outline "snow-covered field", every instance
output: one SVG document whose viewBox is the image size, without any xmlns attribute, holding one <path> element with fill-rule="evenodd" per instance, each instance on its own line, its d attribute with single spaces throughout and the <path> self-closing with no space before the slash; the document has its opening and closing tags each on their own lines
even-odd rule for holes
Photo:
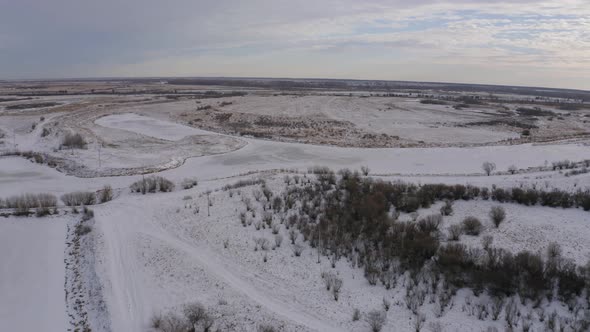
<svg viewBox="0 0 590 332">
<path fill-rule="evenodd" d="M 106 116 L 94 121 L 99 125 L 110 128 L 125 130 L 138 133 L 147 136 L 149 136 L 166 140 L 177 141 L 187 136 L 196 135 L 201 135 L 210 134 L 204 131 L 166 121 L 164 121 L 131 113 L 127 113 L 123 114 L 119 114 Z"/>
<path fill-rule="evenodd" d="M 7 331 L 66 331 L 69 326 L 66 312 L 64 286 L 65 271 L 64 256 L 66 233 L 66 218 L 49 217 L 41 219 L 26 219 L 14 217 L 0 218 L 0 330 Z"/>
<path fill-rule="evenodd" d="M 150 331 L 150 320 L 154 315 L 171 311 L 181 313 L 183 304 L 197 301 L 206 305 L 216 320 L 214 327 L 224 331 L 256 331 L 266 323 L 285 331 L 370 331 L 365 319 L 351 320 L 355 308 L 363 313 L 381 308 L 385 297 L 392 302 L 383 331 L 414 331 L 414 318 L 405 306 L 403 285 L 387 291 L 383 286 L 369 286 L 362 269 L 352 267 L 344 258 L 336 262 L 334 269 L 326 256 L 318 262 L 317 251 L 305 243 L 301 257 L 294 256 L 286 227 L 280 225 L 282 244 L 273 249 L 255 250 L 255 238 L 264 237 L 274 244 L 275 236 L 270 229 L 255 230 L 255 222 L 262 220 L 263 206 L 255 202 L 254 224 L 244 227 L 240 222 L 240 213 L 245 209 L 244 196 L 254 201 L 254 191 L 260 186 L 248 186 L 230 191 L 219 190 L 239 180 L 264 179 L 270 189 L 278 193 L 285 189 L 284 175 L 314 178 L 306 174 L 308 167 L 327 166 L 333 169 L 369 167 L 371 176 L 378 179 L 425 183 L 469 184 L 489 188 L 493 186 L 577 190 L 590 188 L 590 173 L 566 177 L 563 171 L 547 169 L 554 162 L 563 160 L 580 161 L 590 158 L 590 145 L 584 141 L 461 148 L 390 148 L 370 149 L 298 144 L 223 135 L 196 129 L 174 122 L 165 114 L 155 115 L 158 105 L 141 106 L 123 107 L 82 119 L 76 114 L 56 113 L 43 120 L 10 116 L 5 123 L 0 116 L 0 129 L 12 134 L 17 146 L 77 162 L 85 167 L 87 177 L 72 176 L 43 164 L 37 164 L 18 156 L 0 157 L 0 198 L 26 193 L 50 193 L 57 196 L 74 191 L 96 191 L 109 184 L 115 190 L 113 201 L 93 206 L 92 241 L 83 242 L 93 250 L 81 276 L 95 275 L 98 280 L 82 281 L 84 298 L 90 326 L 96 331 Z M 65 291 L 66 225 L 82 218 L 60 204 L 60 216 L 0 218 L 0 331 L 64 331 L 71 327 L 66 315 Z M 576 208 L 564 209 L 503 203 L 508 218 L 500 228 L 491 227 L 487 213 L 495 201 L 456 201 L 454 214 L 444 219 L 443 229 L 458 223 L 470 214 L 478 217 L 486 224 L 482 235 L 493 235 L 495 246 L 513 251 L 544 252 L 551 241 L 561 244 L 563 256 L 584 265 L 590 258 L 590 213 Z M 423 308 L 428 324 L 440 323 L 444 331 L 481 331 L 491 326 L 504 330 L 504 321 L 480 320 L 464 311 L 463 306 L 469 290 L 459 290 L 453 305 L 443 317 L 436 318 L 430 303 Z M 88 150 L 59 150 L 57 130 L 45 138 L 39 137 L 43 127 L 54 116 L 68 130 L 81 130 L 91 143 L 103 142 L 100 167 L 92 144 Z M 159 166 L 157 174 L 175 182 L 174 192 L 143 195 L 129 192 L 129 185 L 143 178 L 141 172 Z M 320 274 L 331 270 L 344 280 L 340 300 L 336 302 L 326 290 Z M 378 131 L 387 131 L 390 125 L 370 119 L 371 110 L 359 110 L 358 123 Z M 335 119 L 344 98 L 336 98 L 322 112 Z M 479 138 L 494 140 L 506 138 L 507 132 L 489 133 L 473 132 Z M 484 175 L 481 165 L 487 161 L 494 162 L 498 169 L 490 176 Z M 195 188 L 183 190 L 180 184 L 186 178 L 196 178 L 200 182 Z M 295 109 L 303 115 L 317 112 L 312 108 L 322 103 L 312 100 L 310 105 Z M 480 247 L 481 237 L 463 236 L 462 242 L 473 247 Z M 268 112 L 269 102 L 243 100 L 252 107 L 265 106 L 256 112 Z M 415 102 L 394 106 L 418 113 L 422 108 Z M 438 204 L 417 212 L 422 216 L 438 212 Z M 119 176 L 98 176 L 106 168 L 121 171 Z M 441 108 L 435 122 L 442 121 L 449 112 L 459 112 Z M 8 138 L 0 151 L 5 152 L 15 149 Z M 511 164 L 519 169 L 515 175 L 506 173 Z M 565 314 L 565 309 L 551 303 L 557 312 Z M 289 106 L 279 111 L 288 115 L 293 111 Z M 97 311 L 103 298 L 106 310 Z M 398 127 L 407 129 L 409 124 L 400 122 Z M 537 324 L 533 330 L 542 330 L 542 324 Z M 240 104 L 233 104 L 228 109 L 237 109 Z M 387 105 L 372 105 L 376 110 Z M 38 126 L 30 130 L 32 121 Z"/>
</svg>

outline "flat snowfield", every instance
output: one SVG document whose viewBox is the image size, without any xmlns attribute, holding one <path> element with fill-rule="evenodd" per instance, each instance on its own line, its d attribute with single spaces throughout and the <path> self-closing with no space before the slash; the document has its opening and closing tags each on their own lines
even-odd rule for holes
<svg viewBox="0 0 590 332">
<path fill-rule="evenodd" d="M 109 128 L 125 130 L 144 135 L 170 141 L 177 141 L 182 139 L 185 137 L 195 135 L 204 135 L 209 133 L 204 131 L 186 126 L 167 121 L 164 121 L 152 118 L 131 113 L 109 115 L 98 119 L 94 122 L 101 126 Z"/>
<path fill-rule="evenodd" d="M 65 303 L 64 284 L 65 273 L 64 256 L 66 229 L 66 221 L 58 218 L 20 218 L 11 217 L 0 219 L 0 251 L 2 255 L 0 262 L 0 331 L 23 332 L 35 331 L 62 332 L 68 329 Z"/>
<path fill-rule="evenodd" d="M 494 146 L 467 148 L 386 148 L 378 149 L 346 148 L 287 143 L 249 139 L 248 145 L 241 149 L 230 153 L 189 159 L 182 167 L 166 172 L 174 175 L 187 169 L 199 169 L 200 178 L 227 176 L 250 171 L 278 168 L 305 168 L 311 166 L 327 166 L 335 169 L 348 168 L 357 169 L 364 165 L 368 166 L 372 173 L 387 174 L 464 174 L 483 173 L 481 167 L 483 162 L 490 161 L 496 163 L 498 171 L 506 171 L 511 164 L 521 168 L 534 167 L 565 159 L 578 160 L 590 158 L 590 146 L 575 144 L 553 145 L 534 145 Z"/>
</svg>

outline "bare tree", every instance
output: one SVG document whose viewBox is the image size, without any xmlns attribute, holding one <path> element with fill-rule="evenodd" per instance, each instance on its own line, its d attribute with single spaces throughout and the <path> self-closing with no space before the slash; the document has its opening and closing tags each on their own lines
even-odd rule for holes
<svg viewBox="0 0 590 332">
<path fill-rule="evenodd" d="M 495 163 L 486 161 L 482 164 L 482 168 L 487 175 L 489 176 L 496 168 L 496 167 Z"/>
<path fill-rule="evenodd" d="M 500 206 L 493 206 L 490 211 L 489 215 L 494 225 L 498 228 L 500 224 L 501 223 L 505 220 L 506 214 L 505 210 Z"/>
<path fill-rule="evenodd" d="M 292 227 L 289 231 L 289 237 L 291 241 L 291 245 L 292 243 L 294 246 L 296 239 L 297 241 L 298 235 L 298 231 L 293 228 Z"/>
<path fill-rule="evenodd" d="M 361 169 L 361 171 L 364 176 L 368 176 L 370 171 L 369 167 L 367 166 L 362 166 Z"/>
<path fill-rule="evenodd" d="M 459 224 L 454 224 L 450 226 L 448 230 L 448 237 L 449 241 L 459 241 L 460 237 L 463 233 L 463 229 L 461 225 Z"/>
<path fill-rule="evenodd" d="M 424 315 L 423 314 L 419 314 L 415 316 L 414 327 L 416 332 L 420 332 L 424 326 L 426 319 Z"/>
<path fill-rule="evenodd" d="M 378 310 L 373 310 L 366 314 L 366 320 L 370 326 L 372 332 L 380 332 L 382 329 L 386 321 L 386 313 L 382 311 Z"/>
<path fill-rule="evenodd" d="M 295 243 L 292 248 L 293 252 L 297 258 L 298 257 L 301 256 L 302 253 L 304 249 L 303 245 L 299 243 Z"/>
<path fill-rule="evenodd" d="M 464 233 L 468 235 L 471 235 L 476 236 L 480 234 L 482 230 L 483 227 L 480 221 L 476 218 L 472 216 L 468 216 L 463 220 L 462 224 Z"/>
<path fill-rule="evenodd" d="M 205 307 L 201 304 L 197 302 L 193 303 L 190 303 L 184 306 L 184 314 L 187 319 L 190 327 L 189 331 L 194 332 L 197 324 L 198 324 L 202 321 L 208 316 Z"/>
<path fill-rule="evenodd" d="M 177 332 L 194 331 L 194 329 L 191 330 L 189 323 L 183 317 L 173 314 L 169 314 L 163 318 L 160 325 L 160 330 L 163 332 Z"/>
<path fill-rule="evenodd" d="M 341 289 L 343 283 L 342 279 L 338 278 L 339 277 L 335 277 L 333 278 L 332 287 L 332 291 L 334 298 L 335 301 L 338 301 L 340 289 Z"/>
<path fill-rule="evenodd" d="M 99 191 L 99 199 L 100 203 L 104 203 L 112 200 L 113 196 L 113 191 L 111 186 L 109 185 L 105 185 L 102 190 Z"/>
<path fill-rule="evenodd" d="M 482 244 L 483 249 L 487 251 L 488 250 L 489 250 L 493 242 L 493 238 L 491 235 L 487 235 L 483 237 L 481 242 Z"/>
<path fill-rule="evenodd" d="M 508 172 L 511 174 L 515 174 L 518 170 L 516 166 L 514 165 L 512 165 L 508 167 Z"/>
</svg>

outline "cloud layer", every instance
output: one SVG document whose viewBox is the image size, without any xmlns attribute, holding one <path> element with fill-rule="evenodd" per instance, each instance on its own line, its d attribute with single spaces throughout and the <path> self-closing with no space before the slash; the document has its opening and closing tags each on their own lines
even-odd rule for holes
<svg viewBox="0 0 590 332">
<path fill-rule="evenodd" d="M 78 77 L 97 76 L 256 76 L 352 78 L 465 82 L 528 85 L 590 89 L 590 3 L 586 0 L 537 1 L 527 0 L 500 1 L 472 0 L 437 1 L 433 0 L 401 1 L 303 0 L 299 1 L 269 0 L 168 1 L 142 0 L 115 1 L 33 0 L 0 0 L 0 78 Z"/>
</svg>

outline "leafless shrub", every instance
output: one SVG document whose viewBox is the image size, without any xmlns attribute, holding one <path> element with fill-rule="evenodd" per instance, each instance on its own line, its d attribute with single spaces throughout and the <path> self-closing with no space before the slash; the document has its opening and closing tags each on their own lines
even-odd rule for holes
<svg viewBox="0 0 590 332">
<path fill-rule="evenodd" d="M 382 301 L 384 310 L 387 311 L 389 311 L 391 304 L 391 303 L 388 299 L 384 297 Z"/>
<path fill-rule="evenodd" d="M 493 242 L 493 238 L 491 235 L 487 235 L 483 237 L 481 242 L 482 244 L 483 249 L 487 251 L 488 250 L 490 249 Z"/>
<path fill-rule="evenodd" d="M 201 303 L 195 302 L 184 305 L 183 312 L 190 325 L 194 327 L 195 326 L 204 320 L 207 315 L 207 310 Z"/>
<path fill-rule="evenodd" d="M 256 252 L 259 248 L 260 249 L 265 251 L 268 250 L 270 245 L 270 241 L 267 239 L 263 237 L 261 237 L 255 239 L 255 250 Z"/>
<path fill-rule="evenodd" d="M 153 176 L 144 178 L 135 182 L 130 186 L 131 192 L 135 192 L 144 194 L 148 193 L 163 192 L 171 192 L 174 188 L 174 183 L 171 181 L 160 176 Z"/>
<path fill-rule="evenodd" d="M 353 310 L 352 321 L 358 321 L 360 319 L 361 315 L 360 309 L 356 308 Z"/>
<path fill-rule="evenodd" d="M 291 240 L 291 244 L 293 244 L 294 245 L 297 239 L 299 234 L 297 230 L 293 228 L 292 227 L 289 231 L 289 239 Z"/>
<path fill-rule="evenodd" d="M 76 223 L 75 229 L 74 231 L 77 236 L 82 236 L 87 234 L 91 232 L 92 230 L 91 226 L 82 223 L 78 223 L 77 225 Z"/>
<path fill-rule="evenodd" d="M 157 313 L 153 315 L 152 316 L 150 319 L 150 326 L 151 328 L 159 330 L 161 328 L 163 320 L 162 315 L 158 313 Z"/>
<path fill-rule="evenodd" d="M 170 313 L 162 318 L 160 325 L 160 331 L 165 332 L 185 332 L 189 330 L 190 326 L 186 319 L 178 315 Z"/>
<path fill-rule="evenodd" d="M 533 324 L 532 315 L 530 312 L 525 315 L 521 317 L 521 324 L 522 332 L 528 332 L 530 331 Z"/>
<path fill-rule="evenodd" d="M 12 196 L 4 200 L 3 206 L 7 208 L 12 208 L 18 210 L 27 211 L 32 208 L 41 208 L 46 209 L 57 206 L 57 199 L 54 195 L 50 194 L 43 193 L 37 194 L 32 194 L 29 193 L 16 196 Z"/>
<path fill-rule="evenodd" d="M 371 329 L 372 332 L 380 332 L 382 329 L 386 321 L 386 316 L 385 312 L 378 310 L 373 310 L 368 313 L 367 312 L 366 319 L 367 323 L 370 325 Z"/>
<path fill-rule="evenodd" d="M 463 233 L 463 228 L 462 226 L 458 224 L 453 224 L 455 225 L 451 225 L 448 229 L 448 239 L 451 241 L 459 241 L 460 239 L 460 237 Z"/>
<path fill-rule="evenodd" d="M 445 216 L 449 216 L 453 214 L 453 201 L 451 200 L 445 200 L 444 204 L 440 209 L 440 211 L 441 215 Z"/>
<path fill-rule="evenodd" d="M 303 245 L 299 243 L 295 243 L 292 247 L 293 252 L 296 257 L 302 256 L 301 255 L 304 249 L 304 247 Z"/>
<path fill-rule="evenodd" d="M 505 209 L 500 206 L 493 206 L 490 210 L 489 214 L 490 218 L 497 229 L 501 223 L 505 220 L 506 214 Z"/>
<path fill-rule="evenodd" d="M 495 163 L 486 161 L 482 164 L 482 168 L 486 174 L 487 175 L 489 176 L 496 168 L 496 167 Z"/>
<path fill-rule="evenodd" d="M 84 206 L 83 210 L 83 214 L 82 221 L 87 221 L 93 218 L 94 218 L 94 211 L 85 206 Z"/>
<path fill-rule="evenodd" d="M 105 185 L 99 192 L 99 201 L 100 203 L 104 203 L 112 200 L 113 196 L 113 191 L 111 186 L 109 185 Z"/>
<path fill-rule="evenodd" d="M 277 234 L 277 236 L 280 230 L 280 224 L 276 223 L 273 223 L 271 227 L 272 231 L 273 234 Z"/>
<path fill-rule="evenodd" d="M 368 176 L 370 171 L 369 167 L 367 166 L 361 166 L 361 171 L 364 176 Z"/>
<path fill-rule="evenodd" d="M 508 326 L 512 328 L 512 327 L 516 326 L 519 317 L 518 316 L 518 310 L 516 301 L 512 298 L 506 303 L 505 308 L 505 319 Z"/>
<path fill-rule="evenodd" d="M 440 225 L 441 224 L 443 219 L 441 214 L 434 214 L 433 215 L 429 215 L 423 218 L 418 221 L 418 226 L 420 230 L 426 233 L 437 233 Z"/>
<path fill-rule="evenodd" d="M 185 178 L 181 183 L 181 187 L 186 190 L 186 189 L 190 189 L 198 185 L 198 180 L 193 178 Z"/>
<path fill-rule="evenodd" d="M 68 206 L 94 205 L 96 202 L 96 194 L 93 192 L 82 192 L 81 191 L 77 192 L 67 193 L 61 196 L 61 200 Z"/>
<path fill-rule="evenodd" d="M 272 213 L 267 211 L 263 213 L 262 219 L 265 224 L 269 227 L 271 227 L 273 218 L 272 217 Z"/>
<path fill-rule="evenodd" d="M 511 174 L 515 174 L 518 170 L 518 168 L 514 165 L 510 165 L 508 168 L 508 172 Z"/>
<path fill-rule="evenodd" d="M 48 215 L 52 213 L 51 212 L 49 208 L 43 207 L 37 207 L 35 213 L 36 217 L 43 217 Z"/>
<path fill-rule="evenodd" d="M 254 199 L 258 202 L 259 202 L 262 197 L 262 192 L 259 190 L 254 190 L 252 194 L 253 194 Z"/>
<path fill-rule="evenodd" d="M 267 324 L 262 324 L 258 326 L 258 332 L 276 332 L 277 330 L 273 325 Z"/>
<path fill-rule="evenodd" d="M 278 234 L 276 234 L 275 237 L 275 245 L 277 248 L 281 246 L 283 239 L 282 235 Z"/>
<path fill-rule="evenodd" d="M 69 148 L 75 148 L 82 149 L 86 147 L 87 143 L 82 136 L 78 133 L 72 134 L 67 132 L 62 141 L 62 146 Z"/>
<path fill-rule="evenodd" d="M 419 314 L 415 316 L 414 325 L 414 329 L 416 332 L 420 332 L 424 326 L 426 319 L 424 315 L 423 314 Z"/>
<path fill-rule="evenodd" d="M 443 327 L 442 323 L 437 321 L 438 322 L 431 322 L 430 324 L 430 328 L 431 332 L 443 332 Z"/>
<path fill-rule="evenodd" d="M 338 278 L 339 277 L 334 277 L 332 285 L 332 293 L 335 301 L 338 301 L 340 290 L 342 286 L 343 282 L 342 279 Z"/>
<path fill-rule="evenodd" d="M 480 221 L 476 218 L 472 216 L 469 216 L 464 219 L 462 223 L 465 234 L 470 235 L 476 236 L 480 234 L 482 230 L 483 227 Z"/>
<path fill-rule="evenodd" d="M 249 180 L 240 180 L 233 184 L 229 184 L 223 187 L 223 190 L 236 189 L 248 186 L 263 184 L 266 182 L 262 179 L 251 179 Z"/>
</svg>

